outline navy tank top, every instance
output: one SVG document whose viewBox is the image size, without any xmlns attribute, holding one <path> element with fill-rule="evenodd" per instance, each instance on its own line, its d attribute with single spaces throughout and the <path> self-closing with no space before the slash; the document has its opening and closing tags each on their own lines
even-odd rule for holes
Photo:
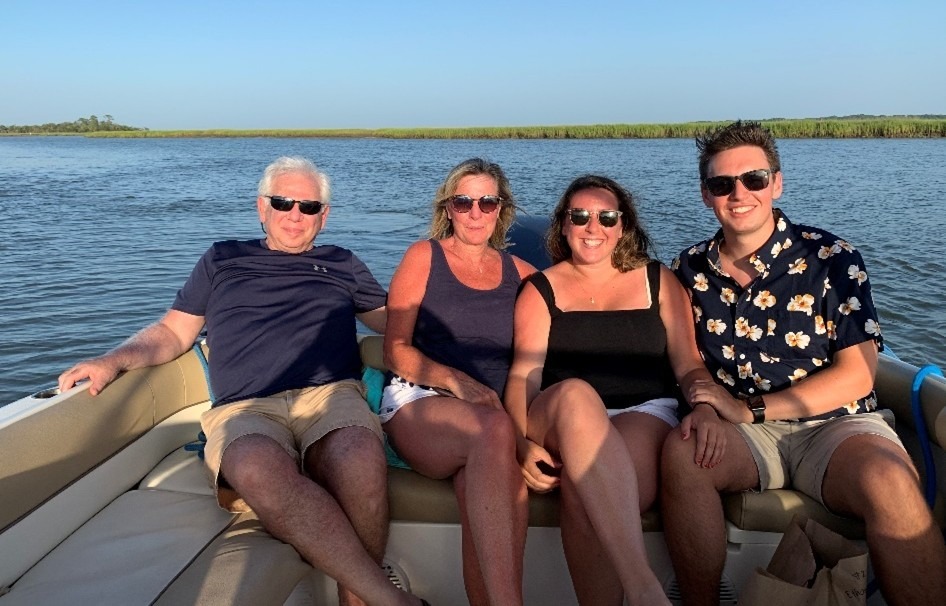
<svg viewBox="0 0 946 606">
<path fill-rule="evenodd" d="M 556 306 L 554 292 L 546 276 L 538 272 L 528 278 L 546 302 L 551 318 L 547 352 L 542 375 L 541 390 L 567 378 L 581 378 L 593 386 L 609 409 L 624 409 L 659 397 L 679 397 L 678 391 L 667 353 L 667 336 L 659 311 L 660 263 L 652 260 L 646 268 L 651 304 L 647 309 L 599 311 L 563 311 Z"/>
<path fill-rule="evenodd" d="M 432 253 L 430 270 L 425 293 L 418 311 L 412 342 L 424 355 L 437 362 L 464 372 L 474 379 L 491 388 L 502 398 L 512 355 L 514 305 L 520 283 L 519 273 L 510 254 L 500 251 L 502 262 L 502 278 L 498 287 L 490 290 L 480 290 L 468 287 L 458 280 L 448 265 L 445 253 L 439 241 L 430 240 Z"/>
</svg>

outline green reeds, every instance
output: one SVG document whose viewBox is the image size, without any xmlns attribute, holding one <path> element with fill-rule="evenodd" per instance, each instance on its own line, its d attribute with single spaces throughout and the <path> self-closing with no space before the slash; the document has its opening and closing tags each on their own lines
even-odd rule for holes
<svg viewBox="0 0 946 606">
<path fill-rule="evenodd" d="M 343 129 L 232 130 L 228 129 L 159 131 L 143 130 L 87 133 L 92 137 L 147 137 L 170 138 L 205 137 L 283 137 L 426 139 L 635 139 L 690 138 L 726 122 L 694 122 L 671 124 L 616 124 L 508 127 L 424 128 Z M 946 118 L 875 118 L 781 119 L 761 120 L 777 138 L 946 138 Z"/>
</svg>

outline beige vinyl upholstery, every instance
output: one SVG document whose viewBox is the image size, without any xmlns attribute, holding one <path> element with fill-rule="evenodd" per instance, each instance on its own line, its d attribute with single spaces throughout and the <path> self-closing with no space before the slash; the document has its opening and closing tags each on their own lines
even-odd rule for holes
<svg viewBox="0 0 946 606">
<path fill-rule="evenodd" d="M 97 397 L 91 397 L 85 389 L 80 389 L 50 407 L 24 417 L 0 430 L 0 441 L 3 445 L 4 456 L 0 458 L 0 532 L 108 458 L 181 409 L 207 401 L 208 391 L 203 369 L 195 353 L 191 351 L 176 360 L 160 366 L 133 371 L 125 374 L 110 385 Z"/>
<path fill-rule="evenodd" d="M 283 603 L 306 593 L 313 571 L 292 548 L 267 534 L 252 514 L 235 516 L 217 508 L 201 460 L 181 446 L 196 434 L 199 409 L 207 406 L 207 388 L 202 366 L 193 351 L 175 361 L 155 368 L 125 374 L 96 399 L 83 392 L 64 395 L 61 402 L 0 428 L 5 457 L 0 458 L 0 539 L 23 526 L 25 517 L 68 493 L 70 487 L 106 464 L 124 457 L 146 438 L 164 430 L 176 413 L 197 410 L 174 437 L 174 446 L 160 453 L 150 473 L 140 473 L 116 494 L 103 497 L 101 512 L 83 520 L 59 545 L 18 572 L 0 559 L 0 606 L 15 604 L 182 604 Z M 788 489 L 726 496 L 723 504 L 728 521 L 741 531 L 781 532 L 795 513 L 803 513 L 852 538 L 863 538 L 862 524 L 832 515 L 813 500 Z M 427 479 L 411 471 L 393 468 L 388 472 L 392 522 L 412 524 L 458 524 L 459 515 L 451 481 Z M 913 379 L 910 367 L 882 358 L 884 380 L 876 386 L 881 402 L 895 403 L 899 422 L 912 426 L 901 395 Z M 946 442 L 946 413 L 933 402 L 946 403 L 946 382 L 935 379 L 924 384 L 925 413 L 939 444 Z M 558 526 L 558 496 L 530 495 L 530 526 Z M 362 359 L 383 370 L 382 337 L 370 336 L 360 340 Z M 652 510 L 641 517 L 644 531 L 660 531 L 659 515 Z"/>
</svg>

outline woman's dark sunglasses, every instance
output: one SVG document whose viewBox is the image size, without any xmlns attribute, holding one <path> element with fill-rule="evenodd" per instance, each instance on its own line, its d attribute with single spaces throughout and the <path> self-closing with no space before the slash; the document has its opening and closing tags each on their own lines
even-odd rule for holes
<svg viewBox="0 0 946 606">
<path fill-rule="evenodd" d="M 735 184 L 736 180 L 740 181 L 747 190 L 752 191 L 759 191 L 765 189 L 769 184 L 772 171 L 765 169 L 758 169 L 745 172 L 737 176 L 717 176 L 705 178 L 703 183 L 707 190 L 711 195 L 719 197 L 731 195 L 735 188 Z"/>
<path fill-rule="evenodd" d="M 491 195 L 486 195 L 476 199 L 470 197 L 465 195 L 455 195 L 447 198 L 441 202 L 449 203 L 456 212 L 463 213 L 471 212 L 474 202 L 477 202 L 481 212 L 486 213 L 491 213 L 501 206 L 504 201 L 502 197 Z"/>
<path fill-rule="evenodd" d="M 618 223 L 623 211 L 615 210 L 590 211 L 585 209 L 573 208 L 566 211 L 571 223 L 577 226 L 583 226 L 589 223 L 592 214 L 596 217 L 601 226 L 608 228 L 613 227 Z"/>
<path fill-rule="evenodd" d="M 297 200 L 280 196 L 267 196 L 270 200 L 270 204 L 272 208 L 278 211 L 285 212 L 291 211 L 294 204 L 298 204 L 300 213 L 307 215 L 316 215 L 321 211 L 323 204 L 321 201 Z"/>
</svg>

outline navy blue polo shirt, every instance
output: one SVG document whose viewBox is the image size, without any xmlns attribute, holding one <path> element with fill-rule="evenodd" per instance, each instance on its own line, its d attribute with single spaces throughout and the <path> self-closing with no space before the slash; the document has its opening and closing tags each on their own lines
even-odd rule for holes
<svg viewBox="0 0 946 606">
<path fill-rule="evenodd" d="M 214 405 L 360 377 L 361 364 L 356 337 L 356 314 L 373 310 L 385 305 L 386 293 L 364 264 L 349 250 L 334 246 L 318 246 L 304 253 L 292 254 L 268 249 L 258 240 L 217 242 L 203 255 L 174 301 L 173 309 L 206 318 L 211 383 L 216 399 Z"/>
<path fill-rule="evenodd" d="M 686 250 L 672 263 L 672 267 L 691 296 L 698 344 L 707 366 L 716 379 L 735 396 L 758 395 L 782 390 L 831 365 L 836 351 L 871 340 L 884 347 L 863 258 L 849 243 L 823 230 L 793 225 L 780 210 L 775 209 L 776 228 L 770 238 L 749 260 L 760 274 L 744 289 L 722 269 L 719 258 L 719 246 L 723 238 L 722 229 L 712 238 Z M 843 405 L 834 411 L 804 420 L 825 418 L 876 410 L 876 399 L 872 391 L 869 396 Z"/>
</svg>

